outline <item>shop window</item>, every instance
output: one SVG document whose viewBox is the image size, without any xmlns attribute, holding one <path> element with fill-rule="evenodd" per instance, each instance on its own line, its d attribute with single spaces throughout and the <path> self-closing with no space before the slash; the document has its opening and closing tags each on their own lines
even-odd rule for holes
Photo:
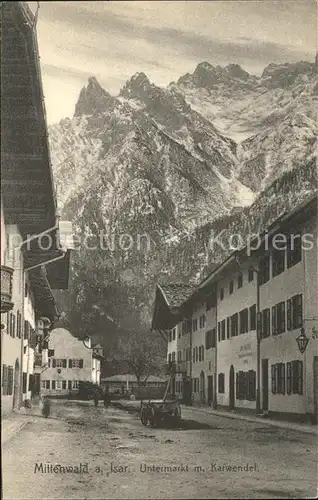
<svg viewBox="0 0 318 500">
<path fill-rule="evenodd" d="M 220 394 L 224 394 L 225 380 L 225 375 L 224 373 L 220 373 L 219 375 L 218 373 L 218 391 Z"/>
</svg>

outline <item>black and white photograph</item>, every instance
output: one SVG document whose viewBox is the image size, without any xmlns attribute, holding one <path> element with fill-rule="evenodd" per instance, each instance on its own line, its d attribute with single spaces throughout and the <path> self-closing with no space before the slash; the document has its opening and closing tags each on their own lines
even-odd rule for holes
<svg viewBox="0 0 318 500">
<path fill-rule="evenodd" d="M 317 165 L 318 93 L 317 0 L 48 0 L 1 2 L 1 482 L 3 500 L 69 500 L 278 499 L 318 498 L 318 322 Z"/>
</svg>

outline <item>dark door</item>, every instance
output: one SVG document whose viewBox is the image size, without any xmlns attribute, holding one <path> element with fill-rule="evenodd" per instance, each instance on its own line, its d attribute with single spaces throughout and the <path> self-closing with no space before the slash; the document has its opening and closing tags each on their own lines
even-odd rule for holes
<svg viewBox="0 0 318 500">
<path fill-rule="evenodd" d="M 209 375 L 208 378 L 208 405 L 211 406 L 212 406 L 213 398 L 213 375 Z"/>
<path fill-rule="evenodd" d="M 263 359 L 262 362 L 262 407 L 263 411 L 267 411 L 268 409 L 268 359 Z"/>
<path fill-rule="evenodd" d="M 234 377 L 235 374 L 233 365 L 231 365 L 229 375 L 229 405 L 230 409 L 234 409 L 235 405 L 235 375 Z"/>
</svg>

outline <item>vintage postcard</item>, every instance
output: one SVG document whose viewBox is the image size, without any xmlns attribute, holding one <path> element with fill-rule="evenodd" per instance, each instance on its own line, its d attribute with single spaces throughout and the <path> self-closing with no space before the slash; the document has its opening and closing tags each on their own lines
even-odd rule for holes
<svg viewBox="0 0 318 500">
<path fill-rule="evenodd" d="M 318 335 L 317 190 L 317 2 L 313 0 L 225 0 L 215 1 L 174 0 L 1 2 L 1 364 L 2 492 L 3 500 L 120 500 L 317 498 Z"/>
</svg>

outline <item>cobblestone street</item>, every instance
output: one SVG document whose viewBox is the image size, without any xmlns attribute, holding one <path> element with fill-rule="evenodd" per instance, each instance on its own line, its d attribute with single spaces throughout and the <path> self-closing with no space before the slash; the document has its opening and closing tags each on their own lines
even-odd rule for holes
<svg viewBox="0 0 318 500">
<path fill-rule="evenodd" d="M 47 419 L 36 416 L 25 416 L 29 422 L 22 430 L 3 445 L 3 500 L 70 498 L 83 499 L 210 498 L 306 498 L 316 496 L 316 437 L 298 432 L 266 426 L 261 424 L 215 416 L 195 416 L 199 421 L 183 420 L 179 429 L 156 429 L 142 426 L 137 414 L 112 408 L 94 407 L 92 402 L 53 401 L 51 418 Z M 60 472 L 50 472 L 50 467 L 58 464 L 67 467 L 82 465 L 82 473 Z M 235 466 L 244 467 L 239 473 L 228 469 Z M 180 466 L 176 472 L 159 468 Z M 147 467 L 158 466 L 158 471 L 150 470 L 143 472 Z"/>
</svg>

